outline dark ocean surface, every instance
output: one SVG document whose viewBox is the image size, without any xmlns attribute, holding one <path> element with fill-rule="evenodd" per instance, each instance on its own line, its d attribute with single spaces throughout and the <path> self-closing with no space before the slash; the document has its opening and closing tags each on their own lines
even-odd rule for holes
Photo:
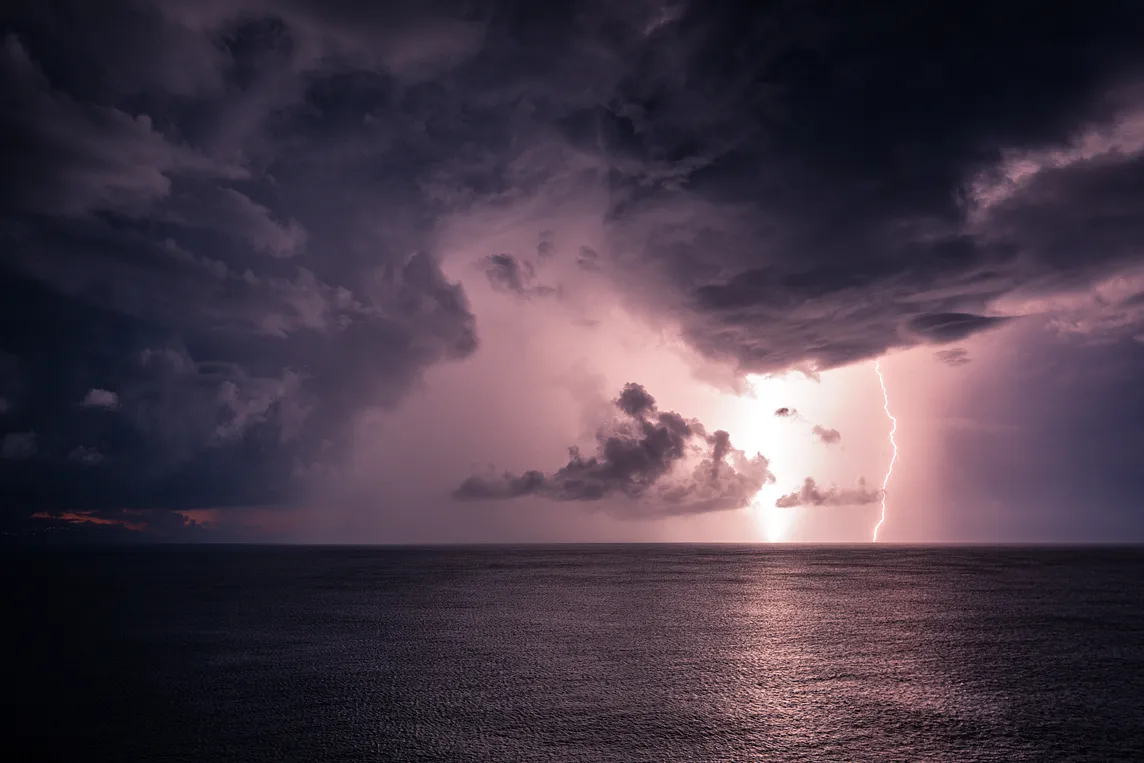
<svg viewBox="0 0 1144 763">
<path fill-rule="evenodd" d="M 795 548 L 786 547 L 590 546 L 407 549 L 196 547 L 29 550 L 2 549 L 5 596 L 2 761 L 497 761 L 1144 761 L 1144 551 L 1131 549 Z"/>
</svg>

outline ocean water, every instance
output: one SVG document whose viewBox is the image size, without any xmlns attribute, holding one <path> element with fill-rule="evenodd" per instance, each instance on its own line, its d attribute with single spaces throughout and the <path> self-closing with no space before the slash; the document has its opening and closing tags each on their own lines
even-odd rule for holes
<svg viewBox="0 0 1144 763">
<path fill-rule="evenodd" d="M 14 761 L 656 761 L 1143 761 L 1144 752 L 1144 551 L 1131 549 L 793 548 L 788 547 L 592 546 L 416 549 L 192 547 L 4 551 L 6 612 L 0 759 Z"/>
</svg>

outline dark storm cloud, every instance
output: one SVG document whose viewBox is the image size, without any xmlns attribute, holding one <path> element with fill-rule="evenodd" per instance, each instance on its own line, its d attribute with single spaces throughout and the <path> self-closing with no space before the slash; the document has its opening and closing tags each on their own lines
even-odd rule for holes
<svg viewBox="0 0 1144 763">
<path fill-rule="evenodd" d="M 535 495 L 559 501 L 595 502 L 610 498 L 629 499 L 619 511 L 635 516 L 674 515 L 743 508 L 766 483 L 774 480 L 762 455 L 750 458 L 732 446 L 728 433 L 720 430 L 708 436 L 699 421 L 685 419 L 676 413 L 659 411 L 653 398 L 641 384 L 628 383 L 613 402 L 622 415 L 598 430 L 596 455 L 585 458 L 577 447 L 571 447 L 569 463 L 549 475 L 535 469 L 519 474 L 469 477 L 453 494 L 459 500 L 493 500 Z"/>
<path fill-rule="evenodd" d="M 971 362 L 971 358 L 968 351 L 964 348 L 959 347 L 936 351 L 935 358 L 940 362 L 950 366 L 958 366 L 965 365 Z"/>
<path fill-rule="evenodd" d="M 421 168 L 394 159 L 393 136 L 362 128 L 376 104 L 352 106 L 332 92 L 361 70 L 379 95 L 393 76 L 409 81 L 442 72 L 474 52 L 481 26 L 430 14 L 374 12 L 364 6 L 109 2 L 93 17 L 80 2 L 14 11 L 0 47 L 4 189 L 0 193 L 0 315 L 0 393 L 4 401 L 0 474 L 7 528 L 22 530 L 34 513 L 78 512 L 74 528 L 93 527 L 119 510 L 147 511 L 146 528 L 186 526 L 177 509 L 279 504 L 300 498 L 316 468 L 342 457 L 355 416 L 370 407 L 393 405 L 433 363 L 466 357 L 476 348 L 475 322 L 461 287 L 446 280 L 430 247 L 431 218 L 406 200 Z M 389 186 L 372 181 L 378 171 L 390 178 Z"/>
<path fill-rule="evenodd" d="M 846 506 L 870 504 L 881 500 L 882 494 L 880 490 L 867 488 L 864 480 L 860 480 L 856 488 L 843 488 L 832 486 L 825 490 L 819 487 L 814 479 L 807 477 L 800 489 L 791 493 L 781 496 L 775 501 L 775 507 L 788 508 L 802 506 Z"/>
<path fill-rule="evenodd" d="M 633 383 L 628 383 L 614 402 L 618 408 L 631 417 L 639 418 L 656 411 L 656 399 L 641 385 Z"/>
<path fill-rule="evenodd" d="M 1017 5 L 943 2 L 922 6 L 903 3 L 714 7 L 696 3 L 640 41 L 606 108 L 587 109 L 577 118 L 594 129 L 571 133 L 580 149 L 599 150 L 614 174 L 611 231 L 620 244 L 642 250 L 644 260 L 622 253 L 633 277 L 628 286 L 649 309 L 662 308 L 681 320 L 687 337 L 704 353 L 756 372 L 804 364 L 822 370 L 878 355 L 894 347 L 955 341 L 1000 324 L 997 301 L 1021 284 L 1101 277 L 1121 266 L 1144 232 L 1130 213 L 1132 158 L 1144 148 L 1128 127 L 1141 99 L 1108 95 L 1136 77 L 1144 54 L 1134 40 L 1142 30 L 1140 6 L 1118 3 L 1047 14 Z M 1026 155 L 1050 168 L 1001 200 L 985 179 L 1016 177 Z"/>
<path fill-rule="evenodd" d="M 474 346 L 472 321 L 459 288 L 446 282 L 430 259 L 418 256 L 376 281 L 386 298 L 361 302 L 361 309 L 323 314 L 324 303 L 304 301 L 299 307 L 315 311 L 299 321 L 279 320 L 262 332 L 245 329 L 245 320 L 233 325 L 210 304 L 191 303 L 186 309 L 201 308 L 204 327 L 189 321 L 173 326 L 148 312 L 132 316 L 13 277 L 7 280 L 8 303 L 37 326 L 36 333 L 5 337 L 31 377 L 42 383 L 28 386 L 20 404 L 10 415 L 15 424 L 35 425 L 42 440 L 37 467 L 0 474 L 7 491 L 29 507 L 82 504 L 85 509 L 110 506 L 187 508 L 281 501 L 289 497 L 296 476 L 316 460 L 337 454 L 344 428 L 357 410 L 395 401 L 427 364 L 468 354 Z M 110 464 L 99 479 L 54 480 L 47 475 L 66 473 L 65 454 L 78 445 L 99 448 Z"/>
<path fill-rule="evenodd" d="M 782 418 L 787 418 L 798 415 L 797 410 L 789 407 L 780 407 L 774 411 L 774 416 Z"/>
<path fill-rule="evenodd" d="M 841 435 L 838 430 L 830 428 L 826 428 L 820 425 L 815 425 L 811 432 L 824 444 L 836 444 L 841 442 Z"/>
<path fill-rule="evenodd" d="M 957 313 L 944 313 L 921 316 L 911 319 L 907 325 L 909 330 L 935 343 L 945 343 L 963 339 L 975 333 L 1003 324 L 1008 318 L 990 317 Z"/>
</svg>

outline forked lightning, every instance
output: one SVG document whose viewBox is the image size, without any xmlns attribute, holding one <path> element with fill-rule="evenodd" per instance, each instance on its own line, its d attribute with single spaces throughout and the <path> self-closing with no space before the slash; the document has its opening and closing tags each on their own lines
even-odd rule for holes
<svg viewBox="0 0 1144 763">
<path fill-rule="evenodd" d="M 883 376 L 880 369 L 879 361 L 875 360 L 875 368 L 883 393 L 885 413 L 892 423 L 892 427 L 889 436 L 892 447 L 892 457 L 883 481 L 882 489 L 881 512 L 880 518 L 873 531 L 873 542 L 877 542 L 879 530 L 886 518 L 886 489 L 892 473 L 893 467 L 898 457 L 898 450 L 894 436 L 896 432 L 897 423 L 896 419 L 890 412 L 888 395 Z"/>
</svg>

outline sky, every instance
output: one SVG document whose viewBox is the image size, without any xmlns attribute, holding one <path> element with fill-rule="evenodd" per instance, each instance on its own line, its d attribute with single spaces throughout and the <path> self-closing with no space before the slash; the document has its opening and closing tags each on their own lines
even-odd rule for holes
<svg viewBox="0 0 1144 763">
<path fill-rule="evenodd" d="M 1140 542 L 1144 534 L 1144 46 L 1144 8 L 1132 1 L 1046 7 L 1032 2 L 454 2 L 392 3 L 357 0 L 63 0 L 6 8 L 0 20 L 0 484 L 0 535 L 18 541 L 404 543 L 654 541 L 871 543 L 897 543 Z"/>
</svg>

